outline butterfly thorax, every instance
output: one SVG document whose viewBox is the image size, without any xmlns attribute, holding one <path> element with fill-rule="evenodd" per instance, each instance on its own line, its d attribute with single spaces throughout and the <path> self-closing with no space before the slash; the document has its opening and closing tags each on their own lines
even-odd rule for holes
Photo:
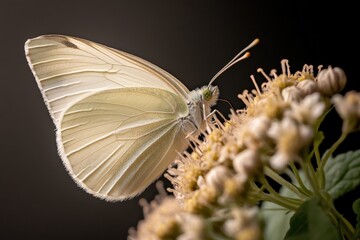
<svg viewBox="0 0 360 240">
<path fill-rule="evenodd" d="M 183 132 L 187 135 L 190 134 L 199 133 L 199 130 L 204 130 L 206 125 L 206 119 L 209 114 L 211 110 L 211 106 L 215 105 L 217 101 L 219 95 L 219 91 L 217 86 L 213 86 L 209 85 L 210 86 L 203 86 L 202 88 L 191 91 L 188 95 L 188 99 L 187 103 L 189 111 L 189 113 L 186 117 L 181 120 L 183 121 L 182 128 Z"/>
</svg>

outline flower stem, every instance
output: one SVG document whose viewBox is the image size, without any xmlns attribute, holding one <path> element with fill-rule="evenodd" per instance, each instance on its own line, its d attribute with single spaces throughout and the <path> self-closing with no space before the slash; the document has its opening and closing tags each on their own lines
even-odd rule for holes
<svg viewBox="0 0 360 240">
<path fill-rule="evenodd" d="M 318 147 L 317 147 L 314 149 L 315 155 L 317 166 L 320 166 L 321 162 L 321 157 Z"/>
<path fill-rule="evenodd" d="M 313 193 L 309 190 L 308 189 L 305 185 L 302 179 L 298 170 L 292 161 L 291 163 L 290 161 L 290 166 L 292 170 L 293 174 L 294 173 L 296 180 L 300 187 L 299 190 L 300 191 L 305 195 L 307 196 L 311 196 L 312 194 Z"/>
<path fill-rule="evenodd" d="M 317 175 L 321 175 L 320 176 L 324 175 L 324 168 L 328 160 L 331 156 L 332 154 L 338 147 L 346 138 L 347 137 L 347 133 L 342 133 L 340 137 L 337 140 L 328 150 L 325 155 L 322 159 L 319 167 L 317 173 Z M 320 178 L 320 187 L 323 188 L 325 184 L 325 179 Z"/>
<path fill-rule="evenodd" d="M 278 193 L 270 186 L 268 186 L 269 184 L 266 180 L 265 178 L 264 181 L 264 185 L 266 186 L 262 186 L 262 188 L 266 188 L 270 193 L 266 193 L 262 191 L 261 190 L 255 183 L 250 181 L 250 185 L 253 191 L 248 192 L 247 195 L 248 198 L 253 200 L 253 202 L 266 201 L 268 201 L 283 207 L 290 210 L 295 211 L 302 203 L 302 201 L 297 199 L 290 198 L 283 196 Z"/>
<path fill-rule="evenodd" d="M 302 166 L 305 171 L 305 173 L 307 177 L 310 182 L 310 184 L 313 190 L 313 192 L 318 193 L 319 193 L 321 188 L 320 187 L 316 174 L 316 173 L 313 166 L 310 158 L 307 158 L 306 161 L 303 162 Z"/>
<path fill-rule="evenodd" d="M 306 194 L 305 196 L 302 192 L 300 192 L 298 188 L 289 182 L 287 181 L 275 172 L 270 168 L 269 167 L 265 167 L 264 170 L 265 174 L 276 182 L 292 191 L 293 192 L 301 199 L 302 199 L 306 198 Z"/>
</svg>

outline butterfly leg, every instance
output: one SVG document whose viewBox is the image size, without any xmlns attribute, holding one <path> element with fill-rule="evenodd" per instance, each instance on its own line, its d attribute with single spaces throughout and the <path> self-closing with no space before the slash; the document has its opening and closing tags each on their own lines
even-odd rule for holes
<svg viewBox="0 0 360 240">
<path fill-rule="evenodd" d="M 208 119 L 212 117 L 219 126 L 224 127 L 223 123 L 217 119 L 219 118 L 216 117 L 216 113 L 217 114 L 221 117 L 224 122 L 228 121 L 228 119 L 226 119 L 222 113 L 216 109 L 215 109 L 207 115 L 205 119 L 206 119 L 207 128 L 208 127 L 210 128 L 208 123 Z"/>
</svg>

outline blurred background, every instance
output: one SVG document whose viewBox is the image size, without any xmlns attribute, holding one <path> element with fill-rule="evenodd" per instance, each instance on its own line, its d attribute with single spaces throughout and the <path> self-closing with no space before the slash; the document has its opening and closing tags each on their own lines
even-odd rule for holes
<svg viewBox="0 0 360 240">
<path fill-rule="evenodd" d="M 251 50 L 252 56 L 226 72 L 214 83 L 220 87 L 220 97 L 229 100 L 235 108 L 244 107 L 236 95 L 246 89 L 253 88 L 250 78 L 252 73 L 260 84 L 264 80 L 255 70 L 261 66 L 268 74 L 273 67 L 280 72 L 280 60 L 287 58 L 293 72 L 302 69 L 303 64 L 334 66 L 343 68 L 348 78 L 348 83 L 344 92 L 350 89 L 360 90 L 359 80 L 357 76 L 359 45 L 354 35 L 358 25 L 356 8 L 346 1 L 341 1 L 334 4 L 309 1 L 224 1 L 186 0 L 178 1 L 156 0 L 149 1 L 119 0 L 98 1 L 80 0 L 75 1 L 21 0 L 0 2 L 1 93 L 0 97 L 1 129 L 0 218 L 0 239 L 23 239 L 33 237 L 37 239 L 126 239 L 129 227 L 136 227 L 139 220 L 143 218 L 142 209 L 138 203 L 140 198 L 152 200 L 157 193 L 154 184 L 138 197 L 124 202 L 110 203 L 93 197 L 77 187 L 64 168 L 57 152 L 54 127 L 33 76 L 27 64 L 23 48 L 26 39 L 45 34 L 63 34 L 84 38 L 137 55 L 155 64 L 174 75 L 190 89 L 203 86 L 240 50 L 256 38 L 260 38 L 260 44 Z M 340 134 L 341 124 L 335 113 L 323 128 L 328 132 L 324 147 Z M 352 200 L 360 197 L 358 189 L 335 202 L 350 219 L 354 219 L 351 207 Z M 359 148 L 359 139 L 351 135 L 340 150 L 353 150 Z M 220 102 L 216 107 L 225 115 L 229 114 L 229 105 Z"/>
</svg>

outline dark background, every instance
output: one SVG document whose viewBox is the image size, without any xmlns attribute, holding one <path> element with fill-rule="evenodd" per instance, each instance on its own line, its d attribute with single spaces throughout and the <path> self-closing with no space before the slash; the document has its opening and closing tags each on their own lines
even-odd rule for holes
<svg viewBox="0 0 360 240">
<path fill-rule="evenodd" d="M 128 229 L 135 226 L 142 217 L 142 210 L 138 203 L 141 196 L 151 200 L 157 192 L 153 185 L 137 198 L 123 202 L 109 203 L 93 197 L 77 187 L 65 170 L 57 154 L 54 127 L 24 55 L 23 46 L 26 40 L 44 34 L 64 34 L 89 39 L 134 54 L 150 61 L 176 76 L 190 89 L 202 86 L 241 49 L 257 37 L 262 41 L 252 51 L 252 56 L 225 73 L 217 81 L 222 97 L 231 101 L 236 109 L 243 106 L 236 96 L 246 88 L 253 88 L 249 75 L 254 74 L 260 83 L 263 79 L 256 71 L 259 66 L 268 72 L 273 68 L 280 70 L 280 61 L 284 58 L 289 59 L 292 71 L 300 70 L 304 64 L 339 66 L 344 69 L 348 77 L 348 84 L 345 90 L 352 89 L 360 90 L 358 72 L 359 43 L 355 33 L 358 29 L 356 8 L 346 1 L 339 1 L 335 4 L 306 1 L 193 1 L 170 1 L 166 0 L 138 1 L 125 0 L 91 1 L 7 0 L 0 3 L 0 51 L 1 84 L 0 105 L 1 113 L 0 190 L 0 239 L 28 239 L 33 237 L 37 239 L 126 239 Z M 354 191 L 336 203 L 352 220 L 351 202 L 359 196 L 359 191 Z M 335 114 L 325 126 L 325 130 L 331 130 L 325 141 L 329 142 L 339 134 L 340 124 Z M 352 135 L 340 149 L 346 150 L 359 148 L 359 139 Z M 225 114 L 229 113 L 227 104 L 219 103 L 217 108 Z"/>
</svg>

